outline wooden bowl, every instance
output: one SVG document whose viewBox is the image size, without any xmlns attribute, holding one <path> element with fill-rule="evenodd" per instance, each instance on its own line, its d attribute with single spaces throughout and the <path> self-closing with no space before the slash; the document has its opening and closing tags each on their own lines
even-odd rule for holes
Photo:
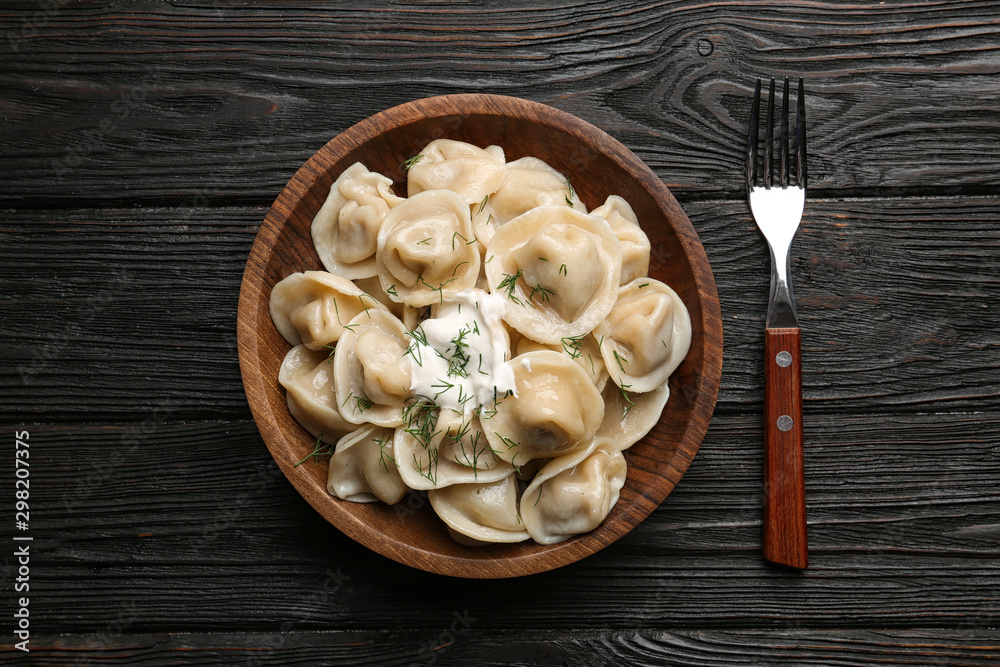
<svg viewBox="0 0 1000 667">
<path fill-rule="evenodd" d="M 475 578 L 503 578 L 539 573 L 577 561 L 616 541 L 647 517 L 668 495 L 686 471 L 708 427 L 719 389 L 722 355 L 722 330 L 719 302 L 713 275 L 702 245 L 687 216 L 658 177 L 621 143 L 585 121 L 540 103 L 504 96 L 465 94 L 422 99 L 391 108 L 362 121 L 331 140 L 299 169 L 272 205 L 256 237 L 244 273 L 238 311 L 238 349 L 244 386 L 255 421 L 274 459 L 298 491 L 326 519 L 351 538 L 373 550 L 406 565 L 446 575 Z M 398 194 L 405 195 L 405 181 L 399 165 L 436 138 L 452 138 L 481 146 L 500 145 L 510 160 L 526 156 L 540 157 L 568 177 L 589 210 L 601 205 L 609 194 L 618 194 L 630 202 L 653 246 L 650 275 L 674 287 L 689 309 L 694 330 L 690 352 L 670 380 L 671 397 L 656 428 L 626 452 L 628 476 L 619 501 L 599 529 L 550 547 L 530 542 L 474 547 L 461 546 L 452 540 L 424 497 L 414 492 L 397 505 L 351 503 L 334 498 L 326 491 L 327 465 L 313 461 L 294 467 L 312 448 L 313 438 L 292 419 L 276 375 L 289 346 L 273 327 L 267 307 L 272 286 L 290 273 L 323 268 L 311 243 L 310 224 L 339 172 L 358 161 L 394 180 Z"/>
</svg>

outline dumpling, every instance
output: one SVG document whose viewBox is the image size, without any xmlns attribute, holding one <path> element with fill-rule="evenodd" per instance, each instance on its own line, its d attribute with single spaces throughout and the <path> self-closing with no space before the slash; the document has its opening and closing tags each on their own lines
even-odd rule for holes
<svg viewBox="0 0 1000 667">
<path fill-rule="evenodd" d="M 543 467 L 523 493 L 520 504 L 521 517 L 531 538 L 543 545 L 555 544 L 597 528 L 604 520 L 617 502 L 627 474 L 626 462 L 620 451 L 606 439 L 598 438 L 585 450 L 554 459 Z"/>
<path fill-rule="evenodd" d="M 497 481 L 513 473 L 513 468 L 509 463 L 496 458 L 478 419 L 472 416 L 466 417 L 453 409 L 432 410 L 418 417 L 417 423 L 405 424 L 397 429 L 394 438 L 394 450 L 402 478 L 410 488 L 421 490 L 440 488 L 458 483 L 487 482 Z M 426 418 L 434 423 L 419 421 Z"/>
<path fill-rule="evenodd" d="M 566 206 L 546 206 L 532 209 L 499 228 L 487 247 L 486 272 L 491 292 L 508 295 L 510 302 L 504 319 L 526 336 L 543 343 L 560 343 L 561 339 L 588 333 L 607 316 L 617 299 L 621 268 L 621 245 L 604 218 L 582 213 Z"/>
<path fill-rule="evenodd" d="M 498 190 L 507 176 L 503 149 L 498 146 L 490 146 L 484 149 L 465 142 L 446 139 L 438 139 L 429 143 L 412 162 L 407 174 L 408 196 L 435 189 L 446 189 L 458 194 L 468 206 L 482 202 L 485 198 Z"/>
<path fill-rule="evenodd" d="M 658 422 L 670 394 L 668 383 L 666 381 L 659 387 L 646 393 L 634 393 L 621 388 L 613 382 L 607 384 L 602 394 L 605 404 L 604 419 L 597 433 L 598 437 L 607 437 L 619 451 L 627 449 L 644 437 Z"/>
<path fill-rule="evenodd" d="M 588 375 L 599 391 L 603 391 L 609 377 L 604 361 L 595 339 L 590 335 L 582 335 L 562 338 L 559 344 L 551 344 L 539 343 L 527 337 L 520 337 L 513 351 L 515 356 L 529 352 L 543 350 L 551 350 L 564 353 L 576 362 Z"/>
<path fill-rule="evenodd" d="M 286 401 L 291 414 L 311 435 L 333 444 L 338 438 L 354 429 L 355 425 L 343 418 L 339 409 L 334 387 L 332 359 L 326 351 L 313 351 L 300 344 L 290 349 L 279 368 L 278 381 L 286 390 Z"/>
<path fill-rule="evenodd" d="M 473 546 L 492 543 L 512 543 L 527 540 L 529 536 L 519 515 L 519 486 L 514 474 L 509 474 L 503 478 L 493 482 L 458 484 L 428 491 L 428 497 L 435 512 L 444 521 L 453 537 L 461 543 Z"/>
<path fill-rule="evenodd" d="M 568 206 L 586 213 L 586 207 L 580 199 L 566 177 L 542 160 L 534 157 L 525 157 L 520 159 L 507 163 L 507 178 L 496 192 L 480 203 L 473 207 L 473 222 L 477 237 L 485 244 L 489 242 L 498 227 L 533 208 L 540 206 L 559 205 Z"/>
<path fill-rule="evenodd" d="M 413 330 L 428 313 L 428 307 L 413 307 L 406 304 L 394 301 L 391 297 L 382 290 L 380 281 L 377 275 L 365 278 L 355 279 L 353 282 L 366 293 L 372 296 L 385 306 L 391 313 L 401 321 L 407 330 Z"/>
<path fill-rule="evenodd" d="M 388 504 L 394 504 L 400 501 L 409 489 L 400 477 L 397 464 L 392 455 L 392 429 L 367 424 L 342 438 L 337 442 L 335 451 L 330 460 L 327 487 L 328 492 L 341 499 L 354 502 L 372 502 L 380 500 Z"/>
<path fill-rule="evenodd" d="M 377 275 L 375 257 L 379 227 L 390 209 L 403 200 L 392 192 L 392 180 L 383 175 L 369 171 L 362 163 L 356 163 L 343 172 L 332 185 L 327 198 L 312 222 L 311 231 L 314 246 L 324 267 L 331 272 L 349 279 L 362 278 Z"/>
<path fill-rule="evenodd" d="M 515 379 L 515 393 L 497 402 L 494 413 L 483 413 L 481 422 L 496 456 L 513 464 L 516 469 L 534 459 L 555 457 L 586 446 L 596 433 L 604 417 L 604 402 L 599 392 L 583 369 L 564 353 L 546 350 L 522 354 L 511 361 Z"/>
<path fill-rule="evenodd" d="M 595 328 L 594 334 L 598 340 L 605 363 L 612 379 L 617 385 L 631 392 L 648 392 L 662 385 L 687 354 L 691 340 L 691 325 L 689 313 L 680 298 L 668 285 L 651 278 L 639 278 L 621 287 L 616 304 L 605 320 Z"/>
<path fill-rule="evenodd" d="M 408 345 L 406 330 L 401 322 L 387 311 L 375 309 L 358 314 L 348 325 L 347 330 L 336 347 L 333 368 L 335 387 L 341 413 L 346 420 L 355 424 L 369 422 L 380 426 L 393 427 L 402 424 L 402 406 L 410 396 L 411 372 L 410 359 L 405 355 Z"/>
<path fill-rule="evenodd" d="M 277 283 L 272 289 L 269 305 L 271 318 L 276 328 L 285 340 L 292 345 L 304 344 L 312 350 L 319 350 L 338 341 L 345 330 L 345 325 L 359 313 L 371 310 L 387 310 L 375 298 L 365 293 L 348 279 L 323 271 L 307 271 L 292 274 Z"/>
<path fill-rule="evenodd" d="M 379 277 L 383 289 L 393 300 L 413 306 L 425 306 L 435 303 L 442 303 L 464 289 L 474 287 L 480 271 L 480 253 L 473 234 L 469 208 L 459 196 L 448 190 L 438 189 L 425 191 L 411 197 L 391 210 L 384 220 L 379 233 L 376 257 Z"/>
<path fill-rule="evenodd" d="M 627 201 L 616 195 L 610 195 L 602 206 L 593 210 L 592 215 L 598 215 L 607 220 L 622 246 L 622 266 L 620 284 L 625 284 L 635 279 L 648 275 L 651 249 L 650 241 L 641 228 L 637 217 Z"/>
</svg>

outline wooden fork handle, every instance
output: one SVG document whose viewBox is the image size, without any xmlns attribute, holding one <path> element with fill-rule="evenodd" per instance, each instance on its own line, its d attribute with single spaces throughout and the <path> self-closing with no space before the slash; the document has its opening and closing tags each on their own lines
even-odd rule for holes
<svg viewBox="0 0 1000 667">
<path fill-rule="evenodd" d="M 765 329 L 765 406 L 763 556 L 768 562 L 795 568 L 807 568 L 808 556 L 803 457 L 800 329 L 796 328 Z"/>
</svg>

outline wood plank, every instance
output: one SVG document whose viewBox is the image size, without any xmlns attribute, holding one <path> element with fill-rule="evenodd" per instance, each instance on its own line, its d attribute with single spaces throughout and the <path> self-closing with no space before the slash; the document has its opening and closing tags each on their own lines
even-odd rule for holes
<svg viewBox="0 0 1000 667">
<path fill-rule="evenodd" d="M 61 665 L 72 659 L 96 665 L 120 664 L 127 659 L 155 664 L 262 664 L 266 663 L 392 667 L 416 664 L 498 666 L 505 665 L 576 665 L 582 667 L 608 667 L 620 665 L 664 665 L 699 667 L 740 664 L 759 664 L 827 667 L 832 664 L 885 664 L 919 667 L 938 665 L 994 666 L 1000 658 L 1000 647 L 991 628 L 974 623 L 955 630 L 927 629 L 913 630 L 875 629 L 851 632 L 788 629 L 780 631 L 657 630 L 558 632 L 532 630 L 510 633 L 477 627 L 477 619 L 460 614 L 437 632 L 416 630 L 297 632 L 293 622 L 276 632 L 192 634 L 179 633 L 121 634 L 114 620 L 104 632 L 40 637 L 31 641 L 33 665 Z"/>
<path fill-rule="evenodd" d="M 996 413 L 964 416 L 918 415 L 896 424 L 891 415 L 835 419 L 822 426 L 826 439 L 810 441 L 805 454 L 812 566 L 801 576 L 765 566 L 760 556 L 761 447 L 751 419 L 720 416 L 680 485 L 645 523 L 621 540 L 584 561 L 543 575 L 506 581 L 460 581 L 412 570 L 371 553 L 326 524 L 276 471 L 251 422 L 165 422 L 120 427 L 79 425 L 32 427 L 32 610 L 40 633 L 97 632 L 127 604 L 136 608 L 133 632 L 217 630 L 265 632 L 288 619 L 302 619 L 303 628 L 437 627 L 455 610 L 469 609 L 486 627 L 526 630 L 540 622 L 533 605 L 542 605 L 547 628 L 786 628 L 792 619 L 803 627 L 956 627 L 966 617 L 994 619 L 1000 582 L 1000 495 L 995 484 L 1000 468 L 995 435 L 1000 425 Z M 4 556 L 3 566 L 9 574 L 13 559 Z"/>
<path fill-rule="evenodd" d="M 0 202 L 33 207 L 100 204 L 168 203 L 197 206 L 204 202 L 269 204 L 303 161 L 341 130 L 371 114 L 403 101 L 450 92 L 486 92 L 515 95 L 551 104 L 599 125 L 631 148 L 673 188 L 683 203 L 702 196 L 740 196 L 743 136 L 755 76 L 805 76 L 809 105 L 811 187 L 818 193 L 870 194 L 884 190 L 913 194 L 990 193 L 1000 182 L 1000 113 L 997 108 L 1000 20 L 992 1 L 957 0 L 926 3 L 805 4 L 782 0 L 763 8 L 737 3 L 664 2 L 622 6 L 609 0 L 592 0 L 489 10 L 457 2 L 359 9 L 305 2 L 248 10 L 237 3 L 192 2 L 177 6 L 154 3 L 5 3 L 0 11 L 4 124 L 0 130 Z"/>
<path fill-rule="evenodd" d="M 209 209 L 158 208 L 8 212 L 0 229 L 0 339 L 4 339 L 0 415 L 20 419 L 30 414 L 40 421 L 142 419 L 145 411 L 166 409 L 196 419 L 247 415 L 235 348 L 236 304 L 244 263 L 264 208 L 225 207 Z M 793 247 L 792 272 L 802 329 L 804 410 L 807 418 L 853 412 L 994 411 L 1000 402 L 1000 347 L 993 314 L 1000 306 L 996 198 L 812 199 Z M 724 364 L 718 411 L 760 412 L 768 267 L 767 249 L 742 201 L 712 200 L 685 205 L 704 244 L 718 284 L 724 324 Z M 652 262 L 671 261 L 654 249 Z"/>
</svg>

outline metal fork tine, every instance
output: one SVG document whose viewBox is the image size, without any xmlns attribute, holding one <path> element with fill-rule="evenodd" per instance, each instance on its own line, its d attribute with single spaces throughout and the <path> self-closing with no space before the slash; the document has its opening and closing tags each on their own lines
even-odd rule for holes
<svg viewBox="0 0 1000 667">
<path fill-rule="evenodd" d="M 789 151 L 788 137 L 789 95 L 789 81 L 787 77 L 784 79 L 781 122 L 780 131 L 780 140 L 779 183 L 780 187 L 785 188 L 789 186 L 789 171 L 788 167 Z"/>
<path fill-rule="evenodd" d="M 754 96 L 751 111 L 748 134 L 746 160 L 746 170 L 747 190 L 748 194 L 754 186 L 756 178 L 757 146 L 759 130 L 759 105 L 761 82 L 758 77 L 756 84 Z"/>
<path fill-rule="evenodd" d="M 797 186 L 805 189 L 807 181 L 806 152 L 806 122 L 803 78 L 800 78 L 798 84 L 797 107 L 797 133 L 796 150 L 797 172 Z"/>
<path fill-rule="evenodd" d="M 764 185 L 766 189 L 770 189 L 773 183 L 772 166 L 773 149 L 772 145 L 773 139 L 773 129 L 775 80 L 772 76 L 770 83 L 766 125 L 764 163 L 763 169 L 764 173 Z"/>
</svg>

